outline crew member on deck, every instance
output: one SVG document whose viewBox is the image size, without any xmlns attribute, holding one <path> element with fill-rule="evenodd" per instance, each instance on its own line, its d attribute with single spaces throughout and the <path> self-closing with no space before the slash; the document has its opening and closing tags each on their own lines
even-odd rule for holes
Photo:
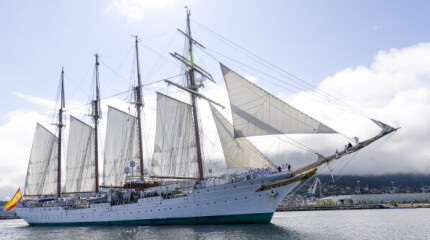
<svg viewBox="0 0 430 240">
<path fill-rule="evenodd" d="M 355 142 L 358 147 L 359 145 L 359 141 L 358 137 L 354 137 Z"/>
</svg>

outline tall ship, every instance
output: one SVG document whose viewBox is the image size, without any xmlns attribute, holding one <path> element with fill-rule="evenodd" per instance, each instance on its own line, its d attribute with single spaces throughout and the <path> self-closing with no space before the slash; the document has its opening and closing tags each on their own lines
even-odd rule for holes
<svg viewBox="0 0 430 240">
<path fill-rule="evenodd" d="M 62 131 L 65 126 L 64 113 L 66 109 L 64 93 L 64 71 L 61 72 L 60 91 L 57 127 L 57 135 L 38 123 L 36 128 L 27 171 L 23 200 L 17 206 L 16 213 L 30 225 L 109 225 L 132 224 L 196 224 L 219 223 L 269 223 L 279 203 L 300 183 L 314 176 L 319 168 L 364 148 L 381 138 L 394 133 L 397 129 L 379 121 L 371 119 L 382 130 L 375 136 L 350 146 L 329 156 L 318 154 L 316 160 L 304 166 L 290 169 L 290 165 L 277 166 L 248 138 L 255 136 L 269 136 L 283 134 L 338 134 L 335 130 L 279 99 L 223 64 L 219 63 L 227 90 L 233 123 L 218 109 L 226 107 L 204 95 L 200 90 L 206 82 L 214 82 L 211 74 L 195 63 L 193 47 L 204 47 L 192 37 L 190 25 L 190 12 L 187 8 L 186 31 L 179 30 L 186 40 L 185 54 L 171 53 L 172 57 L 181 64 L 186 80 L 180 83 L 170 80 L 164 80 L 168 84 L 187 95 L 188 101 L 183 101 L 171 96 L 157 92 L 156 129 L 150 169 L 144 165 L 143 135 L 149 134 L 142 129 L 143 94 L 139 64 L 139 38 L 135 37 L 136 66 L 137 84 L 132 89 L 135 115 L 109 106 L 107 112 L 107 121 L 104 143 L 103 174 L 99 176 L 100 119 L 102 115 L 99 78 L 99 56 L 95 55 L 95 67 L 94 98 L 90 101 L 92 124 L 90 125 L 71 115 L 68 126 L 69 130 L 66 154 L 62 153 L 64 142 Z M 237 174 L 226 172 L 216 173 L 204 166 L 202 143 L 202 125 L 199 119 L 198 101 L 204 101 L 210 107 L 211 119 L 214 123 L 227 169 L 239 169 Z M 62 185 L 62 158 L 65 154 L 65 180 Z M 204 156 L 211 160 L 210 152 Z"/>
</svg>

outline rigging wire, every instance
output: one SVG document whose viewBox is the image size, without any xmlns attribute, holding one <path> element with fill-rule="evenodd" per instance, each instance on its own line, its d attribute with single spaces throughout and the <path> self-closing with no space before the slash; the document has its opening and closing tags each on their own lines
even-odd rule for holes
<svg viewBox="0 0 430 240">
<path fill-rule="evenodd" d="M 273 82 L 265 78 L 259 78 L 278 87 L 288 91 L 291 92 L 295 93 L 295 92 L 291 90 Z M 251 67 L 239 62 L 240 61 L 232 60 L 242 65 L 259 72 L 262 74 L 267 76 L 276 80 L 277 78 L 273 76 L 271 76 L 261 71 L 255 69 Z M 352 139 L 352 138 L 341 132 L 337 130 L 335 130 L 338 134 L 351 141 Z M 205 53 L 216 61 L 221 62 L 219 59 L 210 54 L 205 51 L 202 51 Z M 240 67 L 239 67 L 238 68 L 242 70 L 244 69 Z M 349 112 L 345 109 L 344 110 L 345 112 Z M 308 123 L 304 122 L 302 123 L 306 124 Z M 231 59 L 232 58 L 226 57 L 227 58 Z M 335 106 L 337 105 L 332 104 Z M 234 65 L 236 64 L 231 64 Z M 277 109 L 280 110 L 282 109 Z M 317 99 L 316 101 L 318 101 Z"/>
<path fill-rule="evenodd" d="M 125 81 L 128 86 L 132 84 L 129 81 L 116 71 L 104 62 L 103 60 L 99 59 L 99 63 L 103 64 L 103 66 L 105 66 L 108 70 L 112 71 L 115 75 L 113 76 L 117 76 L 121 79 Z"/>
<path fill-rule="evenodd" d="M 184 74 L 179 74 L 171 77 L 165 78 L 164 78 L 160 80 L 155 81 L 150 83 L 144 84 L 141 86 L 143 87 L 155 84 L 155 83 L 164 82 L 166 80 L 167 80 L 178 77 Z M 124 94 L 128 93 L 134 90 L 127 90 L 122 92 L 121 92 L 108 96 L 105 97 L 100 99 L 101 100 L 109 99 L 110 98 Z M 74 107 L 66 110 L 63 112 L 70 111 L 87 106 L 88 105 L 92 103 L 87 103 L 76 107 Z"/>
<path fill-rule="evenodd" d="M 153 66 L 152 68 L 144 78 L 144 81 L 150 77 L 157 68 L 159 65 L 161 61 L 164 57 L 165 54 L 170 47 L 173 43 L 175 39 L 176 39 L 178 35 L 177 35 L 176 31 L 175 31 L 171 39 L 168 44 L 161 53 L 156 53 L 160 56 L 159 57 L 156 62 Z M 143 45 L 140 41 L 139 43 L 143 46 Z"/>
<path fill-rule="evenodd" d="M 129 49 L 127 53 L 121 63 L 118 68 L 119 71 L 125 63 L 128 58 L 128 57 L 133 49 L 134 46 L 132 45 Z M 118 75 L 120 75 L 116 72 L 114 71 L 113 70 L 114 74 L 106 84 L 104 84 L 104 90 L 106 90 L 111 84 L 112 83 L 114 78 Z M 101 61 L 99 58 L 99 62 Z M 107 67 L 109 68 L 108 65 Z"/>
<path fill-rule="evenodd" d="M 360 115 L 367 118 L 372 118 L 370 115 L 353 106 L 346 103 L 326 92 L 316 87 L 302 79 L 286 71 L 279 67 L 260 57 L 248 50 L 244 48 L 223 36 L 208 28 L 194 20 L 191 20 L 199 26 L 204 30 L 222 41 L 226 44 L 238 50 L 256 62 L 272 70 L 298 84 L 311 90 L 315 90 L 315 91 L 329 99 L 345 106 L 353 110 L 354 110 L 355 114 Z M 280 81 L 284 83 L 286 82 Z"/>
</svg>

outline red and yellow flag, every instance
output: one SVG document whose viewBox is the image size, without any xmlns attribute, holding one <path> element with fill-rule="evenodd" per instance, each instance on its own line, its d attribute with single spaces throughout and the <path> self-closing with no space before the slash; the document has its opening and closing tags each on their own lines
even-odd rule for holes
<svg viewBox="0 0 430 240">
<path fill-rule="evenodd" d="M 20 187 L 12 199 L 6 204 L 4 206 L 8 211 L 15 207 L 18 203 L 18 202 L 22 200 L 22 196 L 21 194 Z"/>
</svg>

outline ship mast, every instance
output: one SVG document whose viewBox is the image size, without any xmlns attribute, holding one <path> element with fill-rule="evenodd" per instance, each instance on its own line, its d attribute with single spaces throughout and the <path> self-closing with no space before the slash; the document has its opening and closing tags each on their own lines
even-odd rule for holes
<svg viewBox="0 0 430 240">
<path fill-rule="evenodd" d="M 197 154 L 198 165 L 199 175 L 199 179 L 202 180 L 204 179 L 203 166 L 202 161 L 201 146 L 199 130 L 197 111 L 196 99 L 196 95 L 194 94 L 190 94 L 191 96 L 191 100 L 193 112 L 194 127 L 196 140 Z M 191 11 L 186 7 L 187 15 L 187 27 L 189 54 L 191 66 L 193 66 L 194 66 L 193 55 L 193 40 L 191 35 L 190 18 Z M 190 87 L 192 91 L 198 92 L 198 88 L 195 81 L 195 76 L 194 69 L 195 68 L 191 67 L 189 71 L 188 70 L 189 89 Z"/>
<path fill-rule="evenodd" d="M 141 115 L 141 112 L 143 104 L 142 97 L 141 85 L 141 81 L 140 66 L 139 61 L 138 40 L 139 42 L 138 36 L 134 36 L 135 38 L 136 63 L 137 67 L 137 76 L 138 84 L 135 88 L 135 102 L 137 114 L 138 126 L 138 137 L 139 155 L 140 173 L 143 179 L 144 173 L 143 155 L 142 138 Z"/>
<path fill-rule="evenodd" d="M 58 159 L 57 180 L 57 197 L 59 198 L 61 195 L 61 157 L 62 137 L 62 129 L 64 125 L 63 124 L 63 108 L 65 108 L 64 86 L 64 69 L 63 67 L 61 72 L 60 95 L 60 105 L 58 118 L 59 120 L 57 125 L 58 127 Z"/>
<path fill-rule="evenodd" d="M 95 61 L 96 59 L 95 68 L 95 98 L 92 103 L 92 114 L 94 125 L 94 138 L 95 160 L 95 192 L 97 193 L 99 192 L 99 188 L 98 157 L 98 124 L 100 116 L 100 102 L 99 81 L 99 68 L 98 70 L 99 63 L 98 58 L 99 58 L 98 54 L 95 54 Z"/>
</svg>

